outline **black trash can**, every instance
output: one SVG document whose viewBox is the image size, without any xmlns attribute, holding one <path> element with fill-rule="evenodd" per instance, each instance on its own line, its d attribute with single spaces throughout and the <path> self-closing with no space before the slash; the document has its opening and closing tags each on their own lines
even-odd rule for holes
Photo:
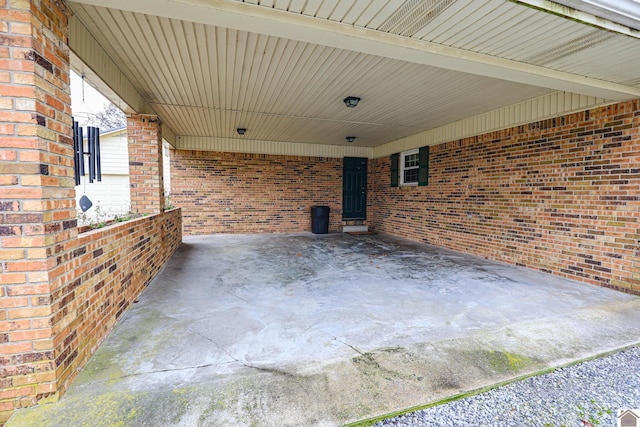
<svg viewBox="0 0 640 427">
<path fill-rule="evenodd" d="M 329 206 L 311 206 L 311 212 L 312 232 L 315 234 L 328 234 L 329 218 L 329 214 L 330 210 Z"/>
</svg>

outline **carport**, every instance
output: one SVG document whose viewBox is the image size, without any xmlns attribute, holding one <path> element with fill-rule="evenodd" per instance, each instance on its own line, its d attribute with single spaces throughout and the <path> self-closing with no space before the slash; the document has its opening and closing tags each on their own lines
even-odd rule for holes
<svg viewBox="0 0 640 427">
<path fill-rule="evenodd" d="M 640 332 L 640 301 L 637 297 L 443 249 L 385 235 L 306 234 L 190 236 L 106 340 L 60 402 L 17 412 L 9 426 L 130 425 L 178 426 L 211 425 L 334 426 L 413 407 L 637 343 Z"/>
<path fill-rule="evenodd" d="M 354 377 L 401 354 L 387 349 L 425 345 L 431 339 L 471 339 L 455 332 L 474 327 L 464 319 L 488 321 L 487 329 L 508 336 L 506 323 L 531 327 L 555 315 L 518 323 L 514 319 L 547 306 L 582 314 L 581 301 L 612 301 L 591 308 L 602 315 L 602 329 L 614 338 L 547 357 L 524 351 L 517 342 L 485 346 L 479 341 L 466 346 L 487 355 L 484 361 L 522 360 L 534 369 L 625 345 L 639 335 L 610 329 L 632 296 L 640 291 L 640 78 L 637 2 L 623 0 L 624 12 L 573 1 L 369 0 L 245 0 L 9 0 L 1 3 L 0 90 L 2 94 L 0 164 L 1 257 L 0 305 L 0 424 L 17 409 L 59 400 L 113 328 L 131 308 L 127 323 L 154 313 L 151 299 L 162 296 L 171 274 L 197 274 L 200 270 L 179 265 L 195 258 L 214 270 L 232 264 L 233 292 L 211 306 L 221 316 L 251 295 L 234 295 L 240 281 L 254 292 L 284 292 L 304 276 L 261 277 L 269 266 L 264 253 L 248 259 L 215 252 L 216 245 L 229 239 L 229 248 L 242 248 L 242 239 L 253 239 L 278 254 L 274 243 L 311 229 L 310 208 L 320 205 L 330 207 L 329 236 L 296 235 L 292 242 L 308 242 L 273 265 L 305 265 L 319 256 L 360 257 L 354 265 L 325 263 L 355 279 L 346 288 L 322 285 L 336 293 L 307 295 L 309 304 L 327 303 L 335 326 L 347 326 L 351 311 L 369 313 L 366 301 L 396 303 L 406 298 L 395 288 L 379 286 L 362 295 L 362 278 L 398 280 L 390 270 L 425 288 L 402 320 L 387 316 L 402 314 L 403 304 L 362 329 L 365 338 L 353 342 L 330 327 L 311 328 L 298 339 L 330 338 L 327 356 L 354 368 Z M 69 74 L 72 68 L 126 112 L 132 209 L 143 215 L 140 219 L 80 234 L 75 216 Z M 480 286 L 496 286 L 506 299 L 491 313 L 472 303 L 477 286 L 445 284 L 421 246 L 404 258 L 383 249 L 394 237 L 456 251 L 487 260 L 488 272 L 474 276 Z M 236 353 L 215 352 L 210 369 L 223 363 L 254 378 L 287 379 L 290 375 L 255 371 L 271 369 L 268 358 L 285 352 L 264 347 L 258 370 Z M 400 380 L 397 392 L 379 393 L 394 400 L 329 416 L 336 422 L 407 405 Z M 439 321 L 415 315 L 431 296 L 450 298 L 462 294 Z M 171 201 L 176 209 L 166 209 L 163 186 L 162 139 L 171 144 Z M 197 294 L 190 279 L 171 284 L 178 297 Z M 527 301 L 504 280 L 522 274 Z M 366 396 L 363 383 L 354 380 L 341 396 Z M 563 334 L 583 333 L 577 319 L 569 316 Z M 268 333 L 249 318 L 243 326 L 261 337 Z M 199 335 L 192 325 L 190 337 L 218 341 L 237 337 Z M 518 267 L 503 277 L 494 261 Z M 441 360 L 458 360 L 444 350 L 433 350 Z M 164 299 L 165 310 L 189 310 Z M 151 282 L 177 249 L 178 253 L 156 281 Z M 311 264 L 301 271 L 310 274 L 322 265 Z M 216 257 L 201 259 L 199 252 L 214 251 Z M 357 296 L 366 300 L 337 309 Z M 177 365 L 192 362 L 188 350 Z M 327 253 L 306 251 L 325 244 Z M 343 231 L 379 234 L 341 235 Z M 375 258 L 360 253 L 369 246 Z M 582 297 L 567 302 L 572 291 Z M 461 390 L 475 386 L 459 381 Z"/>
</svg>

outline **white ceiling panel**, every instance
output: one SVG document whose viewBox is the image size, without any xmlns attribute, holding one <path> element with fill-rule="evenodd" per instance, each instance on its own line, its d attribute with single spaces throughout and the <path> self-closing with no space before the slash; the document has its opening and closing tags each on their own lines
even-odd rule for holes
<svg viewBox="0 0 640 427">
<path fill-rule="evenodd" d="M 502 0 L 420 0 L 358 1 L 340 2 L 333 0 L 322 1 L 318 0 L 313 4 L 325 12 L 314 16 L 414 38 L 433 43 L 534 65 L 620 83 L 626 82 L 634 67 L 628 64 L 627 58 L 640 58 L 640 49 L 638 39 L 584 24 L 514 2 Z M 584 73 L 582 56 L 592 56 L 598 44 L 611 39 L 615 46 L 625 45 L 627 55 L 620 55 L 619 51 L 606 49 L 600 62 L 617 65 L 609 68 L 607 73 Z M 596 65 L 593 56 L 588 66 Z M 620 67 L 626 68 L 623 72 L 615 74 Z M 562 57 L 564 61 L 553 61 L 557 57 Z M 259 6 L 267 6 L 263 1 Z M 344 10 L 349 11 L 342 17 Z M 575 63 L 570 60 L 573 55 Z"/>
<path fill-rule="evenodd" d="M 539 74 L 563 72 L 579 80 L 585 77 L 623 85 L 640 86 L 640 40 L 573 21 L 513 2 L 502 0 L 237 0 L 218 1 L 219 8 L 229 6 L 230 16 L 258 19 L 255 23 L 290 26 L 287 36 L 276 36 L 265 30 L 249 30 L 236 22 L 208 24 L 206 19 L 184 19 L 142 11 L 144 1 L 132 5 L 120 0 L 78 0 L 70 4 L 80 20 L 153 109 L 178 136 L 236 138 L 236 127 L 245 127 L 253 140 L 326 144 L 345 144 L 346 135 L 356 135 L 358 145 L 372 147 L 552 92 L 551 88 L 477 72 L 471 59 L 468 69 L 453 69 L 432 60 L 427 66 L 418 61 L 402 60 L 381 53 L 340 48 L 336 42 L 319 38 L 315 43 L 297 35 L 304 24 L 331 36 L 330 28 L 357 28 L 355 36 L 380 40 L 381 32 L 406 41 L 408 47 L 419 52 L 422 44 L 437 54 L 439 47 L 455 49 L 447 55 L 476 58 L 480 67 L 494 59 L 505 60 L 515 70 L 524 65 Z M 349 94 L 363 99 L 356 109 L 347 109 L 341 100 Z M 207 1 L 189 0 L 185 2 L 206 9 Z"/>
<path fill-rule="evenodd" d="M 178 135 L 234 138 L 237 126 L 249 129 L 254 139 L 331 144 L 343 144 L 347 135 L 355 134 L 360 144 L 374 146 L 430 128 L 446 124 L 452 114 L 470 115 L 543 94 L 549 90 L 497 80 L 398 61 L 376 56 L 221 28 L 94 7 L 91 14 L 96 23 L 108 23 L 98 34 L 102 41 L 118 39 L 117 32 L 126 30 L 136 33 L 136 46 L 123 42 L 112 53 L 126 66 L 151 105 Z M 357 109 L 347 109 L 341 100 L 350 94 L 363 98 Z M 80 6 L 77 12 L 87 19 L 90 11 Z M 142 33 L 158 35 L 145 38 Z"/>
</svg>

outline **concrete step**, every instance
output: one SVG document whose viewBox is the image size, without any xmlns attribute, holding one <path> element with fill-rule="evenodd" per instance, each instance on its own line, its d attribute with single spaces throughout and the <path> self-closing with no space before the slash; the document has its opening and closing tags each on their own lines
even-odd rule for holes
<svg viewBox="0 0 640 427">
<path fill-rule="evenodd" d="M 368 232 L 368 225 L 344 225 L 343 227 L 343 231 L 344 233 L 355 232 Z"/>
</svg>

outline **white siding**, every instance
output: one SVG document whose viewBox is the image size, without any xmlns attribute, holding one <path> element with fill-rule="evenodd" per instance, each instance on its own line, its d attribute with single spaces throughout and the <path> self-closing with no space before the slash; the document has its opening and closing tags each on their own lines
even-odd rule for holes
<svg viewBox="0 0 640 427">
<path fill-rule="evenodd" d="M 79 205 L 80 198 L 85 194 L 93 203 L 92 208 L 86 212 L 87 218 L 93 220 L 102 220 L 112 218 L 116 215 L 126 214 L 130 209 L 130 196 L 128 142 L 126 129 L 100 135 L 100 153 L 101 159 L 102 181 L 89 183 L 87 160 L 85 157 L 85 176 L 81 178 L 81 184 L 76 187 L 77 213 L 81 219 L 83 215 Z"/>
<path fill-rule="evenodd" d="M 79 205 L 80 198 L 85 194 L 92 202 L 94 206 L 85 214 L 89 220 L 95 220 L 98 215 L 103 219 L 112 218 L 116 215 L 126 214 L 131 208 L 130 195 L 128 141 L 126 129 L 101 135 L 101 153 L 102 181 L 88 182 L 88 168 L 85 161 L 86 176 L 81 179 L 81 184 L 76 189 L 77 212 L 81 218 L 83 216 Z M 169 151 L 170 147 L 167 143 L 163 143 L 163 163 L 164 185 L 165 194 L 170 194 L 170 162 Z"/>
<path fill-rule="evenodd" d="M 170 194 L 171 187 L 170 164 L 170 146 L 163 143 L 163 150 L 162 148 L 163 156 L 163 170 L 164 188 L 165 196 Z"/>
<path fill-rule="evenodd" d="M 103 219 L 113 218 L 116 215 L 121 215 L 127 213 L 130 209 L 130 200 L 129 175 L 111 175 L 103 174 L 101 182 L 94 181 L 93 183 L 88 183 L 88 177 L 83 177 L 80 185 L 76 187 L 77 212 L 80 216 L 82 212 L 79 206 L 79 200 L 84 194 L 92 201 L 93 205 L 91 209 L 86 212 L 87 217 L 95 220 L 99 213 Z"/>
<path fill-rule="evenodd" d="M 127 134 L 125 130 L 121 132 L 109 134 L 100 138 L 101 150 L 101 155 L 102 175 L 129 175 L 128 141 Z"/>
<path fill-rule="evenodd" d="M 251 140 L 245 140 L 238 138 L 233 139 L 183 136 L 178 136 L 176 142 L 176 148 L 186 150 L 251 153 L 282 155 L 338 158 L 347 157 L 371 157 L 373 149 L 369 147 L 314 144 Z"/>
</svg>

